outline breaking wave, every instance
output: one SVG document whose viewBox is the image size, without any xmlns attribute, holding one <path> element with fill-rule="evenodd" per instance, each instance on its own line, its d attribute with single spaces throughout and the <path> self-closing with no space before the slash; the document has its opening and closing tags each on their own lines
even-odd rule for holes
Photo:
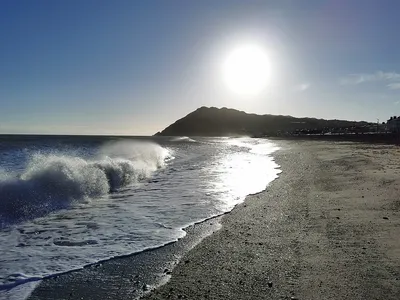
<svg viewBox="0 0 400 300">
<path fill-rule="evenodd" d="M 128 185 L 133 184 L 149 177 L 152 173 L 164 165 L 169 156 L 169 151 L 156 144 L 148 143 L 116 142 L 103 147 L 98 154 L 96 159 L 90 160 L 66 154 L 50 154 L 36 153 L 32 155 L 24 171 L 17 175 L 2 173 L 0 177 L 0 228 L 11 224 L 45 215 L 50 212 L 68 207 L 74 201 L 100 197 Z"/>
<path fill-rule="evenodd" d="M 176 142 L 195 142 L 197 141 L 186 136 L 181 136 L 183 137 L 176 137 L 171 140 L 171 141 Z"/>
</svg>

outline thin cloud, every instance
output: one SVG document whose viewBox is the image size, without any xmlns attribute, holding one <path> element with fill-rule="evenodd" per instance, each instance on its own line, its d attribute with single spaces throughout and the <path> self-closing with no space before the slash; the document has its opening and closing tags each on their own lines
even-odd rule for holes
<svg viewBox="0 0 400 300">
<path fill-rule="evenodd" d="M 297 85 L 295 88 L 296 90 L 301 92 L 305 91 L 310 88 L 311 84 L 309 83 L 304 83 Z"/>
<path fill-rule="evenodd" d="M 397 101 L 392 104 L 397 105 L 400 103 L 400 101 Z"/>
<path fill-rule="evenodd" d="M 367 82 L 382 81 L 389 81 L 400 80 L 400 74 L 395 72 L 390 72 L 376 71 L 378 72 L 367 74 L 368 73 L 360 74 L 350 74 L 340 79 L 340 83 L 343 85 L 355 85 Z"/>
<path fill-rule="evenodd" d="M 400 89 L 400 83 L 398 82 L 394 83 L 391 83 L 387 85 L 388 88 L 393 90 L 397 90 Z"/>
</svg>

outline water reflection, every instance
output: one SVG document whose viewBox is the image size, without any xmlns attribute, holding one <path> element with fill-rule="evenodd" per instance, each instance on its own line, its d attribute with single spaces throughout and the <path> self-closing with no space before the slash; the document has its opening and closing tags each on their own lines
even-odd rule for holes
<svg viewBox="0 0 400 300">
<path fill-rule="evenodd" d="M 216 193 L 215 201 L 219 210 L 224 211 L 231 209 L 233 206 L 244 200 L 247 195 L 256 193 L 265 189 L 267 184 L 276 178 L 279 172 L 278 168 L 279 166 L 275 163 L 271 154 L 279 149 L 273 144 L 265 141 L 246 139 L 236 139 L 225 141 L 230 146 L 229 150 L 216 157 L 217 163 L 209 169 L 210 175 L 216 178 L 211 181 L 210 191 Z M 232 146 L 241 148 L 237 151 Z"/>
</svg>

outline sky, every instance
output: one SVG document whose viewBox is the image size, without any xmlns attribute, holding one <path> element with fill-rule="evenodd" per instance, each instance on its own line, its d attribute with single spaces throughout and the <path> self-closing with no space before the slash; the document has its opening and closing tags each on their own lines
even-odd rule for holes
<svg viewBox="0 0 400 300">
<path fill-rule="evenodd" d="M 109 134 L 138 135 L 151 135 L 201 106 L 229 107 L 259 114 L 274 114 L 355 120 L 384 121 L 393 115 L 400 115 L 400 38 L 398 34 L 400 0 L 282 0 L 270 1 L 204 0 L 198 1 L 178 0 L 114 1 L 92 0 L 3 0 L 0 4 L 0 133 Z M 235 93 L 224 84 L 221 68 L 231 50 L 246 44 L 259 45 L 267 53 L 270 63 L 270 79 L 263 91 L 256 95 L 243 95 Z"/>
</svg>

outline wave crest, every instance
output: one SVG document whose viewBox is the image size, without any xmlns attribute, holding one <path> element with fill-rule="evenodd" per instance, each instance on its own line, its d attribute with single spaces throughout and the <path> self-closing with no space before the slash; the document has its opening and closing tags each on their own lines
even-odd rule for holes
<svg viewBox="0 0 400 300">
<path fill-rule="evenodd" d="M 173 142 L 195 142 L 197 141 L 186 136 L 182 136 L 180 137 L 176 137 L 170 140 Z"/>
<path fill-rule="evenodd" d="M 52 211 L 68 207 L 72 201 L 78 201 L 83 199 L 99 197 L 123 187 L 140 181 L 149 177 L 151 173 L 162 167 L 169 156 L 168 150 L 158 145 L 149 143 L 136 143 L 119 142 L 103 146 L 96 160 L 88 160 L 78 157 L 60 154 L 45 154 L 37 153 L 32 156 L 24 172 L 19 176 L 3 175 L 0 179 L 0 228 L 13 223 L 42 216 Z"/>
</svg>

